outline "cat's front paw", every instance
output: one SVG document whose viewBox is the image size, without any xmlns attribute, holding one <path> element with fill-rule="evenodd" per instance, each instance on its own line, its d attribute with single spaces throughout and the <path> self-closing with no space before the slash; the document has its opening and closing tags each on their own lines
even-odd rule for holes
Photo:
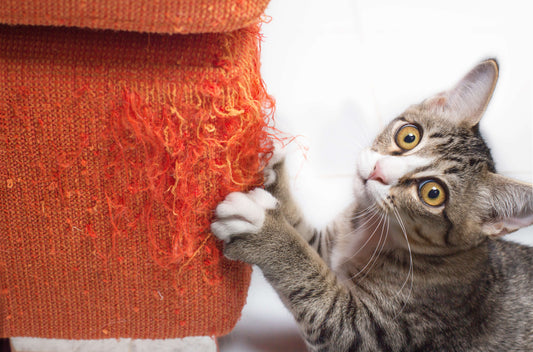
<svg viewBox="0 0 533 352">
<path fill-rule="evenodd" d="M 257 188 L 247 193 L 238 192 L 230 193 L 216 208 L 215 213 L 217 220 L 211 224 L 211 230 L 216 237 L 228 243 L 236 236 L 244 236 L 258 233 L 262 227 L 265 220 L 265 214 L 267 210 L 275 209 L 278 202 L 270 193 L 261 188 Z"/>
</svg>

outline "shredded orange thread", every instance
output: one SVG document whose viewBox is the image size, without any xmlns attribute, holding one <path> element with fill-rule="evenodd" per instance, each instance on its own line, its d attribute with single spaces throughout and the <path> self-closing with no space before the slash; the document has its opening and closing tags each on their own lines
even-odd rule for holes
<svg viewBox="0 0 533 352">
<path fill-rule="evenodd" d="M 128 195 L 106 195 L 114 237 L 126 233 L 134 218 L 144 225 L 153 259 L 160 265 L 167 268 L 178 267 L 180 272 L 199 254 L 210 255 L 218 251 L 207 252 L 205 248 L 216 246 L 216 240 L 208 233 L 213 209 L 229 192 L 244 191 L 262 184 L 263 180 L 262 171 L 272 151 L 272 118 L 274 104 L 273 99 L 267 95 L 262 81 L 256 77 L 258 66 L 252 66 L 249 72 L 229 74 L 227 70 L 215 71 L 205 75 L 192 89 L 183 91 L 181 100 L 179 94 L 166 95 L 167 101 L 156 105 L 136 91 L 124 89 L 121 100 L 113 111 L 107 135 L 118 151 L 115 159 L 109 166 L 111 178 L 128 180 Z M 144 203 L 139 214 L 132 213 L 138 202 Z M 247 84 L 243 84 L 243 75 L 250 75 Z M 218 265 L 217 260 L 209 260 L 210 265 Z M 224 65 L 229 65 L 233 60 L 224 61 Z M 113 249 L 117 240 L 113 239 Z"/>
<path fill-rule="evenodd" d="M 180 275 L 183 269 L 187 267 L 187 266 L 196 256 L 199 252 L 205 245 L 212 235 L 212 234 L 209 233 L 200 245 L 189 259 L 182 265 L 180 267 L 177 273 L 178 277 Z"/>
</svg>

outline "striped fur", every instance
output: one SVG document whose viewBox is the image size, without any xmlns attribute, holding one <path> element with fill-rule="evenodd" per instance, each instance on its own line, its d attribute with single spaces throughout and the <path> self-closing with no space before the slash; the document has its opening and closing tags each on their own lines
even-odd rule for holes
<svg viewBox="0 0 533 352">
<path fill-rule="evenodd" d="M 230 258 L 258 265 L 294 316 L 310 351 L 533 351 L 533 249 L 501 240 L 501 235 L 533 223 L 533 191 L 531 186 L 496 174 L 494 162 L 479 132 L 478 124 L 492 94 L 497 76 L 497 65 L 492 59 L 475 67 L 456 87 L 409 108 L 398 118 L 392 121 L 359 158 L 354 202 L 325 229 L 320 231 L 308 224 L 291 196 L 283 161 L 276 160 L 267 172 L 271 181 L 266 191 L 256 189 L 249 199 L 263 197 L 253 205 L 247 200 L 246 209 L 228 199 L 219 206 L 212 230 L 220 238 L 225 239 L 225 254 Z M 446 192 L 446 202 L 438 206 L 430 206 L 421 199 L 420 186 L 427 179 L 438 180 Z M 410 150 L 402 150 L 395 142 L 397 131 L 407 124 L 418 126 L 421 136 L 418 145 Z M 241 228 L 259 229 L 245 232 Z"/>
</svg>

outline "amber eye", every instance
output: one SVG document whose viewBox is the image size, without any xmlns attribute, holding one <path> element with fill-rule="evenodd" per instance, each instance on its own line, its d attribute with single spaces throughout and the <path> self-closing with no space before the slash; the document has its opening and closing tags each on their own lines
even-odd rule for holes
<svg viewBox="0 0 533 352">
<path fill-rule="evenodd" d="M 396 143 L 401 149 L 406 150 L 410 150 L 414 148 L 419 144 L 421 135 L 419 130 L 417 126 L 410 124 L 408 124 L 403 126 L 397 131 L 396 136 Z"/>
<path fill-rule="evenodd" d="M 446 192 L 443 186 L 439 183 L 433 180 L 428 180 L 421 183 L 419 187 L 419 196 L 422 201 L 428 205 L 436 207 L 442 205 L 446 200 Z"/>
</svg>

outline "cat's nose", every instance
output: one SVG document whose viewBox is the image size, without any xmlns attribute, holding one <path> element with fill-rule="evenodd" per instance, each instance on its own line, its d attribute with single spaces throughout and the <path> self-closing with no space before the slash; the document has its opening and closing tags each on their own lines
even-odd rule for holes
<svg viewBox="0 0 533 352">
<path fill-rule="evenodd" d="M 379 161 L 377 161 L 372 172 L 368 178 L 368 180 L 374 180 L 379 182 L 385 185 L 388 185 L 389 183 L 382 170 L 382 168 Z"/>
</svg>

